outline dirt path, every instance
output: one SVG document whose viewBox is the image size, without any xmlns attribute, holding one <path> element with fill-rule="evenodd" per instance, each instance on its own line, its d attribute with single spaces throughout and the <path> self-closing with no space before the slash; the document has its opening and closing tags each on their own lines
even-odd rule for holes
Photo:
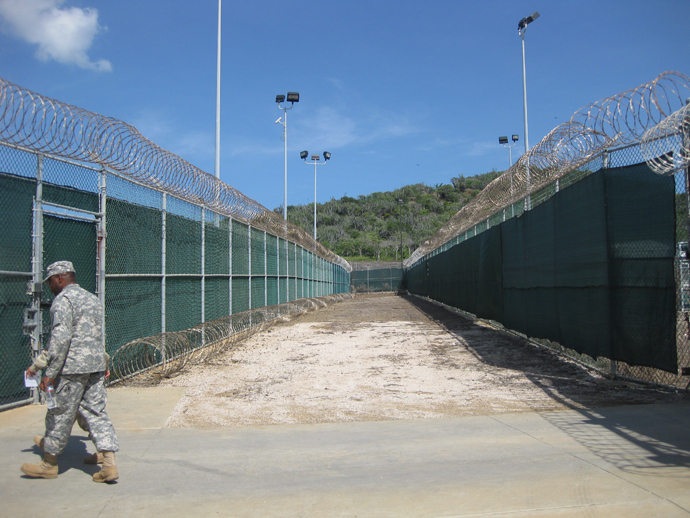
<svg viewBox="0 0 690 518">
<path fill-rule="evenodd" d="M 419 299 L 387 296 L 363 296 L 306 314 L 252 337 L 238 347 L 219 356 L 209 363 L 193 367 L 162 384 L 189 388 L 167 422 L 169 427 L 230 426 L 430 418 L 674 401 L 688 397 L 617 381 L 610 381 L 554 354 L 481 324 L 473 322 Z"/>
</svg>

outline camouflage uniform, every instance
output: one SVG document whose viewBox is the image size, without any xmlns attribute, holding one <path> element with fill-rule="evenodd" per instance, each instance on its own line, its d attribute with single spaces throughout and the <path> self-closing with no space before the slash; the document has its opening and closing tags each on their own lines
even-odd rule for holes
<svg viewBox="0 0 690 518">
<path fill-rule="evenodd" d="M 55 396 L 57 404 L 56 408 L 48 410 L 45 421 L 46 429 L 44 448 L 46 453 L 59 455 L 66 446 L 80 406 L 98 451 L 118 451 L 119 447 L 114 428 L 105 410 L 107 396 L 105 386 L 106 354 L 102 342 L 102 306 L 97 297 L 76 284 L 69 284 L 55 298 L 51 307 L 51 335 L 47 348 L 45 377 L 56 378 Z"/>
</svg>

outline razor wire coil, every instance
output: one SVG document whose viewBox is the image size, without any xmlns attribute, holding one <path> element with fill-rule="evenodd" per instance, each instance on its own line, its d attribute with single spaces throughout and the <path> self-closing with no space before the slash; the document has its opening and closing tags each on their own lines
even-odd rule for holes
<svg viewBox="0 0 690 518">
<path fill-rule="evenodd" d="M 0 140 L 38 152 L 89 163 L 96 163 L 148 186 L 205 207 L 217 213 L 234 218 L 277 236 L 293 241 L 323 258 L 342 267 L 349 273 L 351 269 L 349 263 L 313 239 L 306 231 L 290 223 L 237 190 L 172 153 L 161 148 L 140 134 L 136 128 L 120 120 L 95 113 L 41 95 L 0 78 Z"/>
<path fill-rule="evenodd" d="M 499 211 L 523 199 L 546 185 L 581 167 L 610 148 L 640 143 L 645 158 L 652 169 L 662 175 L 688 165 L 688 137 L 690 126 L 690 107 L 681 108 L 690 92 L 690 77 L 670 70 L 661 74 L 649 83 L 591 104 L 576 111 L 570 120 L 556 127 L 499 177 L 492 182 L 448 221 L 439 231 L 412 253 L 404 263 L 404 267 L 410 267 L 425 256 Z"/>
</svg>

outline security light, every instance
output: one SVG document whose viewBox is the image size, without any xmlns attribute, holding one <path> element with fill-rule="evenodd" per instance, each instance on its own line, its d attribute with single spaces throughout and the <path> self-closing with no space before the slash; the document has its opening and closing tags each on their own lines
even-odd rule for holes
<svg viewBox="0 0 690 518">
<path fill-rule="evenodd" d="M 276 103 L 281 103 L 285 101 L 285 95 L 276 95 Z"/>
<path fill-rule="evenodd" d="M 299 93 L 297 92 L 288 92 L 287 95 L 287 101 L 290 102 L 299 102 Z"/>
<path fill-rule="evenodd" d="M 324 151 L 323 154 L 324 160 L 326 161 L 330 159 L 331 157 L 331 153 L 326 151 Z"/>
<path fill-rule="evenodd" d="M 499 143 L 502 144 L 507 144 L 508 142 L 508 137 L 506 136 L 500 136 L 499 139 Z"/>
<path fill-rule="evenodd" d="M 515 134 L 512 135 L 512 140 L 513 142 L 517 142 L 519 139 L 519 135 Z"/>
<path fill-rule="evenodd" d="M 518 25 L 518 30 L 520 31 L 526 28 L 526 26 L 534 21 L 540 16 L 539 12 L 535 12 L 530 16 L 526 17 L 521 20 L 520 21 Z"/>
<path fill-rule="evenodd" d="M 305 150 L 300 152 L 300 158 L 306 160 L 306 159 L 308 156 L 308 151 Z"/>
<path fill-rule="evenodd" d="M 320 159 L 320 155 L 316 154 L 317 155 L 311 155 L 311 160 L 315 161 L 319 161 Z"/>
</svg>

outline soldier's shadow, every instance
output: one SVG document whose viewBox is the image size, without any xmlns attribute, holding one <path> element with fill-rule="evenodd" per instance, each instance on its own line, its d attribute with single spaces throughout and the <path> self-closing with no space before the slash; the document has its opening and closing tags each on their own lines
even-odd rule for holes
<svg viewBox="0 0 690 518">
<path fill-rule="evenodd" d="M 91 453 L 96 451 L 92 442 L 87 435 L 82 433 L 75 435 L 71 435 L 67 445 L 63 451 L 58 457 L 58 476 L 72 469 L 79 470 L 91 476 L 100 471 L 101 467 L 100 465 L 84 463 L 84 458 Z M 41 458 L 43 457 L 43 451 L 35 445 L 22 451 L 27 452 L 33 452 Z"/>
</svg>

